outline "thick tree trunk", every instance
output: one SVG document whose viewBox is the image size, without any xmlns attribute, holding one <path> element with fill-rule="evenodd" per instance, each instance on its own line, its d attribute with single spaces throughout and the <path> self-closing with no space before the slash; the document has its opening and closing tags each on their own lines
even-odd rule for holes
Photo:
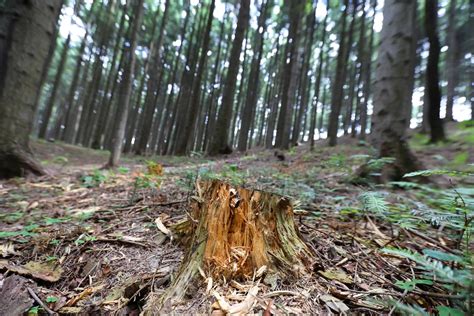
<svg viewBox="0 0 474 316">
<path fill-rule="evenodd" d="M 44 173 L 43 168 L 35 161 L 29 148 L 29 138 L 35 113 L 35 100 L 38 87 L 40 83 L 43 68 L 46 61 L 50 42 L 53 35 L 59 8 L 61 1 L 57 0 L 46 0 L 40 3 L 35 1 L 31 2 L 12 0 L 7 0 L 0 4 L 0 19 L 0 169 L 0 178 L 7 178 L 24 175 L 30 173 L 39 175 Z"/>
<path fill-rule="evenodd" d="M 413 74 L 413 55 L 411 51 L 411 45 L 415 45 L 415 35 L 414 37 L 416 0 L 403 1 L 391 0 L 385 0 L 384 13 L 384 19 L 376 68 L 376 75 L 374 87 L 373 145 L 377 148 L 379 157 L 392 157 L 396 159 L 394 163 L 386 165 L 382 173 L 382 181 L 392 179 L 400 179 L 404 173 L 416 170 L 418 166 L 416 158 L 411 153 L 405 138 L 405 132 L 409 125 L 405 111 L 409 107 L 407 101 L 412 93 L 409 79 Z"/>
<path fill-rule="evenodd" d="M 276 274 L 282 277 L 299 277 L 311 271 L 315 259 L 313 251 L 303 241 L 297 229 L 294 221 L 292 204 L 288 198 L 266 192 L 235 187 L 220 181 L 197 182 L 196 187 L 199 202 L 195 201 L 192 205 L 192 220 L 175 225 L 175 231 L 185 245 L 188 250 L 174 283 L 162 297 L 155 300 L 150 300 L 145 308 L 145 314 L 160 310 L 164 303 L 179 302 L 184 296 L 188 287 L 200 268 L 205 271 L 209 271 L 214 280 L 224 277 L 228 280 L 236 278 L 251 277 L 259 269 L 266 265 L 268 274 Z"/>
<path fill-rule="evenodd" d="M 60 0 L 60 4 L 57 8 L 56 15 L 55 19 L 54 32 L 50 39 L 49 47 L 45 62 L 42 70 L 40 82 L 37 87 L 37 90 L 34 103 L 35 105 L 35 119 L 34 117 L 32 132 L 36 132 L 38 128 L 39 118 L 39 112 L 40 108 L 39 103 L 43 92 L 43 88 L 47 78 L 49 72 L 50 66 L 54 56 L 54 52 L 56 51 L 57 42 L 59 30 L 60 17 L 62 12 L 62 8 L 65 4 L 65 0 Z"/>
<path fill-rule="evenodd" d="M 108 168 L 112 168 L 117 166 L 120 159 L 124 137 L 132 89 L 133 81 L 133 71 L 135 66 L 136 56 L 135 50 L 137 45 L 139 29 L 142 23 L 143 9 L 143 4 L 144 0 L 138 0 L 135 7 L 134 14 L 133 26 L 131 34 L 130 45 L 127 49 L 127 61 L 123 69 L 122 82 L 120 93 L 119 102 L 117 111 L 118 127 L 114 132 L 112 140 L 112 148 L 109 160 L 106 166 Z"/>
<path fill-rule="evenodd" d="M 229 59 L 229 67 L 227 73 L 223 94 L 221 106 L 216 124 L 215 131 L 209 146 L 208 153 L 211 155 L 223 154 L 231 152 L 232 150 L 228 141 L 231 125 L 234 96 L 237 78 L 240 62 L 239 58 L 241 53 L 243 41 L 250 17 L 250 0 L 241 0 L 234 41 L 233 41 Z"/>
<path fill-rule="evenodd" d="M 434 143 L 445 140 L 445 136 L 443 122 L 440 117 L 440 113 L 441 91 L 439 85 L 439 72 L 438 67 L 440 52 L 440 45 L 437 32 L 438 0 L 427 1 L 425 8 L 425 27 L 429 43 L 429 54 L 427 68 L 426 72 L 427 76 L 426 80 L 428 101 L 428 120 L 430 127 L 430 142 Z"/>
</svg>

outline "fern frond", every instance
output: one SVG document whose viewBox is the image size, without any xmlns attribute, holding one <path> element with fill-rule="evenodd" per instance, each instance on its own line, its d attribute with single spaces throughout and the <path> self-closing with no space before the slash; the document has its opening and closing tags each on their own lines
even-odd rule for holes
<svg viewBox="0 0 474 316">
<path fill-rule="evenodd" d="M 382 214 L 388 211 L 388 206 L 386 202 L 381 194 L 376 192 L 366 192 L 359 195 L 359 200 L 361 201 L 363 208 L 365 211 L 377 214 Z"/>
<path fill-rule="evenodd" d="M 474 173 L 470 172 L 460 171 L 451 170 L 439 169 L 430 169 L 428 170 L 421 170 L 413 172 L 406 174 L 403 176 L 404 178 L 420 176 L 445 175 L 452 176 L 473 176 L 474 174 Z"/>
</svg>

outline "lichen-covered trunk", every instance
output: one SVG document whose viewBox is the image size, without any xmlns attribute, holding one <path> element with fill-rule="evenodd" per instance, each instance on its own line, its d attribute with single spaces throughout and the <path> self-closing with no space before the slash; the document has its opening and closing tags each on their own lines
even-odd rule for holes
<svg viewBox="0 0 474 316">
<path fill-rule="evenodd" d="M 302 240 L 294 222 L 292 204 L 288 198 L 267 192 L 235 187 L 227 183 L 217 180 L 197 182 L 196 187 L 197 199 L 193 202 L 191 215 L 192 219 L 177 225 L 175 230 L 188 250 L 174 283 L 166 293 L 158 300 L 149 302 L 148 309 L 158 310 L 165 303 L 178 303 L 183 297 L 190 282 L 198 272 L 199 268 L 208 272 L 215 279 L 251 278 L 257 270 L 264 266 L 268 267 L 266 273 L 277 274 L 282 277 L 289 276 L 302 276 L 311 271 L 314 260 L 314 253 Z"/>
<path fill-rule="evenodd" d="M 44 170 L 34 159 L 29 148 L 29 138 L 35 113 L 35 102 L 37 90 L 41 80 L 41 76 L 53 34 L 60 2 L 59 0 L 47 0 L 40 2 L 7 0 L 0 3 L 0 151 L 0 178 L 5 178 L 21 176 L 27 173 L 43 174 Z"/>
</svg>

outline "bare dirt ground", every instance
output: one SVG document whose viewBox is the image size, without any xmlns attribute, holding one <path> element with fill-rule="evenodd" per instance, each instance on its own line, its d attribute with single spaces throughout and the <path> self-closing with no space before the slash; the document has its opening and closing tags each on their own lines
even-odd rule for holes
<svg viewBox="0 0 474 316">
<path fill-rule="evenodd" d="M 430 312 L 435 304 L 445 303 L 448 298 L 439 286 L 422 287 L 408 293 L 393 284 L 398 280 L 409 280 L 419 273 L 410 261 L 382 253 L 380 249 L 389 246 L 419 250 L 425 247 L 442 250 L 455 248 L 456 240 L 446 238 L 437 227 L 425 225 L 423 230 L 404 228 L 378 217 L 363 212 L 360 200 L 360 193 L 376 190 L 382 191 L 387 202 L 394 210 L 415 208 L 418 203 L 428 203 L 414 190 L 402 190 L 393 186 L 362 185 L 354 179 L 354 172 L 371 149 L 352 139 L 345 139 L 338 148 L 327 148 L 320 141 L 313 152 L 303 145 L 284 153 L 285 160 L 278 160 L 273 151 L 255 150 L 244 156 L 234 155 L 217 159 L 172 157 L 124 158 L 123 167 L 113 171 L 98 170 L 106 162 L 107 153 L 56 143 L 35 142 L 34 147 L 40 160 L 49 168 L 52 175 L 40 178 L 16 179 L 0 182 L 0 257 L 0 290 L 9 276 L 20 275 L 29 280 L 22 287 L 28 289 L 25 299 L 32 313 L 47 314 L 55 311 L 61 314 L 136 315 L 141 312 L 150 295 L 160 295 L 170 286 L 187 250 L 157 226 L 157 218 L 166 228 L 186 217 L 196 178 L 221 178 L 234 184 L 266 190 L 290 196 L 294 200 L 296 222 L 304 239 L 314 251 L 317 259 L 311 274 L 285 280 L 266 276 L 241 280 L 207 280 L 199 277 L 190 287 L 185 300 L 176 306 L 169 306 L 168 311 L 179 315 L 212 314 L 217 297 L 212 293 L 218 293 L 232 305 L 244 300 L 250 288 L 257 286 L 258 292 L 249 313 L 271 315 L 303 314 L 320 315 L 343 313 L 373 315 L 394 313 L 387 301 L 419 304 Z M 423 145 L 424 140 L 415 135 L 412 139 L 413 148 L 427 168 L 443 167 L 458 168 L 474 162 L 473 144 L 460 138 L 455 131 L 455 140 L 443 145 Z M 449 189 L 451 185 L 445 177 L 437 182 Z M 453 185 L 473 186 L 467 181 Z M 155 167 L 159 165 L 164 167 L 163 174 Z"/>
</svg>

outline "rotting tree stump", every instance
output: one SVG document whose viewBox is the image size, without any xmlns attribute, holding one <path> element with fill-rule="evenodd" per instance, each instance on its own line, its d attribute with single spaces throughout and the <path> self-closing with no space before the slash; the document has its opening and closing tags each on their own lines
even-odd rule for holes
<svg viewBox="0 0 474 316">
<path fill-rule="evenodd" d="M 182 300 L 188 286 L 201 268 L 215 280 L 244 279 L 250 277 L 262 266 L 266 266 L 268 273 L 275 273 L 282 277 L 299 277 L 311 271 L 312 264 L 314 260 L 314 253 L 303 241 L 294 222 L 292 203 L 288 198 L 267 192 L 236 187 L 221 181 L 213 180 L 211 181 L 197 181 L 196 186 L 196 196 L 192 201 L 191 219 L 176 225 L 175 231 L 187 247 L 187 252 L 176 278 L 170 288 L 160 298 L 150 299 L 146 307 L 147 311 L 157 311 L 164 305 L 169 306 Z"/>
</svg>

